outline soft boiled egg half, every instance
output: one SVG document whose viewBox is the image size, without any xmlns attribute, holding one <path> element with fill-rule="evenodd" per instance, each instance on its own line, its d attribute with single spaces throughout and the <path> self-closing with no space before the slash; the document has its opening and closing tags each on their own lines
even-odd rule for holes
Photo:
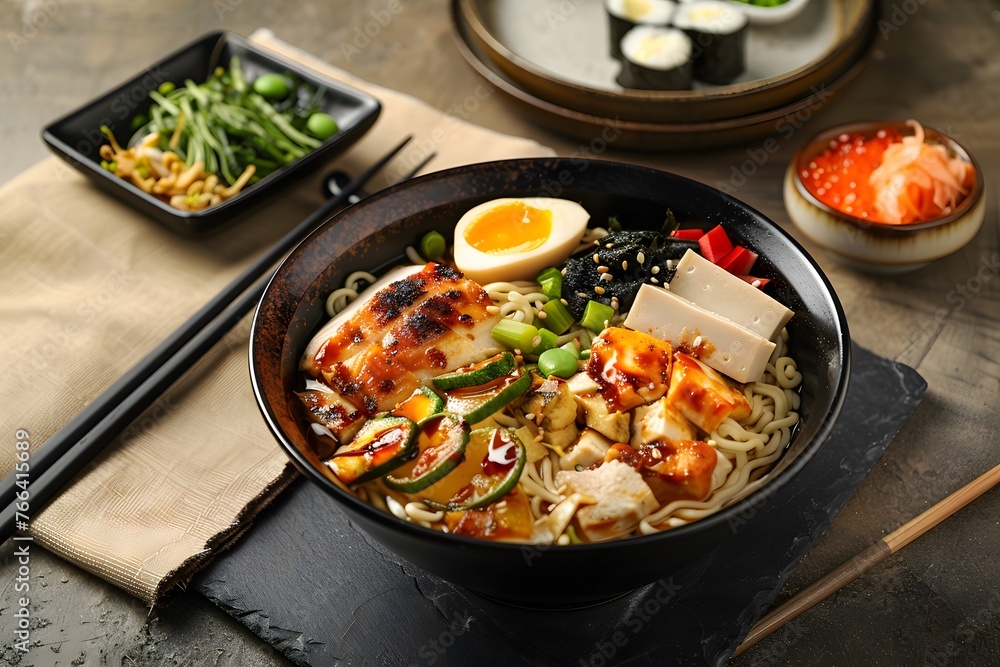
<svg viewBox="0 0 1000 667">
<path fill-rule="evenodd" d="M 457 266 L 467 277 L 482 284 L 499 281 L 534 280 L 543 269 L 562 264 L 578 245 L 586 229 L 590 216 L 580 204 L 567 200 L 552 198 L 503 198 L 480 204 L 463 215 L 455 228 L 454 258 Z"/>
</svg>

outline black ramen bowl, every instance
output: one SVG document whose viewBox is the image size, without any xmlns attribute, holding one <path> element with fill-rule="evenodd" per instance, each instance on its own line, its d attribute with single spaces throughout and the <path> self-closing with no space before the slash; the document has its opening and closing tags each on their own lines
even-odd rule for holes
<svg viewBox="0 0 1000 667">
<path fill-rule="evenodd" d="M 431 174 L 383 191 L 339 213 L 310 236 L 281 264 L 263 297 L 254 317 L 250 351 L 252 382 L 262 413 L 279 443 L 304 475 L 324 488 L 353 522 L 389 549 L 431 573 L 485 595 L 523 606 L 550 607 L 582 605 L 603 600 L 659 579 L 704 556 L 738 529 L 748 529 L 754 515 L 779 487 L 786 486 L 825 443 L 841 409 L 849 373 L 849 334 L 843 310 L 829 282 L 809 255 L 773 222 L 740 202 L 708 186 L 669 173 L 632 165 L 579 159 L 549 158 L 484 163 Z M 598 224 L 615 214 L 625 227 L 660 228 L 668 207 L 682 223 L 723 224 L 730 236 L 760 254 L 754 273 L 772 280 L 768 292 L 796 311 L 788 326 L 791 350 L 802 373 L 800 421 L 786 451 L 772 471 L 772 481 L 740 502 L 693 523 L 656 534 L 582 545 L 540 547 L 487 541 L 441 533 L 399 519 L 356 498 L 325 470 L 307 436 L 308 428 L 293 392 L 304 385 L 297 364 L 310 338 L 326 320 L 324 300 L 354 269 L 377 271 L 405 262 L 404 248 L 432 229 L 450 236 L 460 216 L 475 205 L 498 197 L 551 196 L 580 201 Z M 803 511 L 809 511 L 807 487 L 801 493 Z"/>
<path fill-rule="evenodd" d="M 362 137 L 380 115 L 380 103 L 373 97 L 273 52 L 231 32 L 211 32 L 155 63 L 129 80 L 45 127 L 41 136 L 50 149 L 89 178 L 98 187 L 157 221 L 185 235 L 199 235 L 214 231 L 259 204 L 262 200 L 346 150 Z M 102 125 L 108 125 L 123 146 L 133 134 L 131 124 L 134 117 L 148 112 L 150 105 L 148 93 L 167 81 L 181 86 L 187 78 L 201 84 L 219 65 L 228 67 L 232 56 L 238 56 L 245 76 L 250 82 L 265 73 L 290 73 L 317 89 L 316 103 L 319 110 L 331 115 L 338 123 L 339 131 L 307 154 L 283 166 L 221 203 L 199 211 L 184 211 L 176 208 L 101 167 L 99 149 L 106 141 L 99 131 Z"/>
</svg>

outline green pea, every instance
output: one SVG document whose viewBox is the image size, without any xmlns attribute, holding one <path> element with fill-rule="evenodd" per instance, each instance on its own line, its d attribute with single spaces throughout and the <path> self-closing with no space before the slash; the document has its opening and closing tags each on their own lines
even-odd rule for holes
<svg viewBox="0 0 1000 667">
<path fill-rule="evenodd" d="M 538 362 L 538 368 L 541 373 L 547 377 L 554 375 L 561 378 L 568 378 L 578 371 L 577 358 L 572 354 L 566 350 L 561 348 L 555 348 L 544 351 L 539 357 Z"/>
<path fill-rule="evenodd" d="M 307 121 L 306 128 L 312 135 L 319 139 L 326 139 L 334 135 L 339 129 L 337 123 L 330 115 L 320 112 L 311 114 Z"/>
<path fill-rule="evenodd" d="M 289 92 L 289 87 L 286 78 L 282 75 L 274 73 L 260 75 L 253 83 L 253 90 L 267 99 L 280 100 L 288 96 Z"/>
<path fill-rule="evenodd" d="M 131 127 L 133 131 L 138 129 L 149 122 L 149 120 L 147 116 L 143 114 L 139 114 L 132 118 Z"/>
<path fill-rule="evenodd" d="M 158 92 L 163 95 L 167 95 L 175 90 L 175 84 L 169 81 L 160 84 L 158 88 Z"/>
<path fill-rule="evenodd" d="M 420 241 L 419 248 L 421 256 L 428 260 L 437 260 L 443 255 L 446 249 L 446 240 L 438 231 L 432 231 L 425 234 Z"/>
</svg>

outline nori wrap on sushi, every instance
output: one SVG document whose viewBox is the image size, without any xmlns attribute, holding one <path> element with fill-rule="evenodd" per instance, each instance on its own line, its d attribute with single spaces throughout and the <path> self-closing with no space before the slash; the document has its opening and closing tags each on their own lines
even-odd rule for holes
<svg viewBox="0 0 1000 667">
<path fill-rule="evenodd" d="M 746 38 L 749 23 L 745 15 L 737 9 L 715 0 L 687 3 L 677 11 L 674 21 L 675 26 L 682 29 L 690 38 L 693 44 L 694 78 L 704 82 L 719 85 L 730 84 L 745 71 L 746 49 Z"/>
<path fill-rule="evenodd" d="M 605 0 L 605 9 L 609 19 L 610 37 L 610 53 L 613 58 L 621 60 L 623 56 L 621 49 L 621 42 L 625 35 L 633 28 L 639 25 L 654 25 L 664 27 L 668 25 L 676 7 L 675 3 L 670 0 Z"/>
<path fill-rule="evenodd" d="M 623 60 L 621 71 L 616 81 L 625 88 L 652 90 L 683 90 L 690 89 L 692 84 L 693 68 L 691 58 L 692 48 L 690 40 L 682 31 L 669 28 L 661 28 L 650 26 L 640 26 L 630 31 L 622 41 Z"/>
</svg>

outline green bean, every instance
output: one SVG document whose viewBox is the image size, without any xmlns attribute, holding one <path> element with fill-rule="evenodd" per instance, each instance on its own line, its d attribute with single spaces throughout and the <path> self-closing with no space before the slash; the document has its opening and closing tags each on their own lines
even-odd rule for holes
<svg viewBox="0 0 1000 667">
<path fill-rule="evenodd" d="M 561 348 L 553 348 L 543 351 L 540 355 L 538 361 L 538 368 L 540 372 L 547 377 L 554 375 L 561 378 L 569 378 L 578 371 L 578 359 L 568 351 Z"/>
</svg>

